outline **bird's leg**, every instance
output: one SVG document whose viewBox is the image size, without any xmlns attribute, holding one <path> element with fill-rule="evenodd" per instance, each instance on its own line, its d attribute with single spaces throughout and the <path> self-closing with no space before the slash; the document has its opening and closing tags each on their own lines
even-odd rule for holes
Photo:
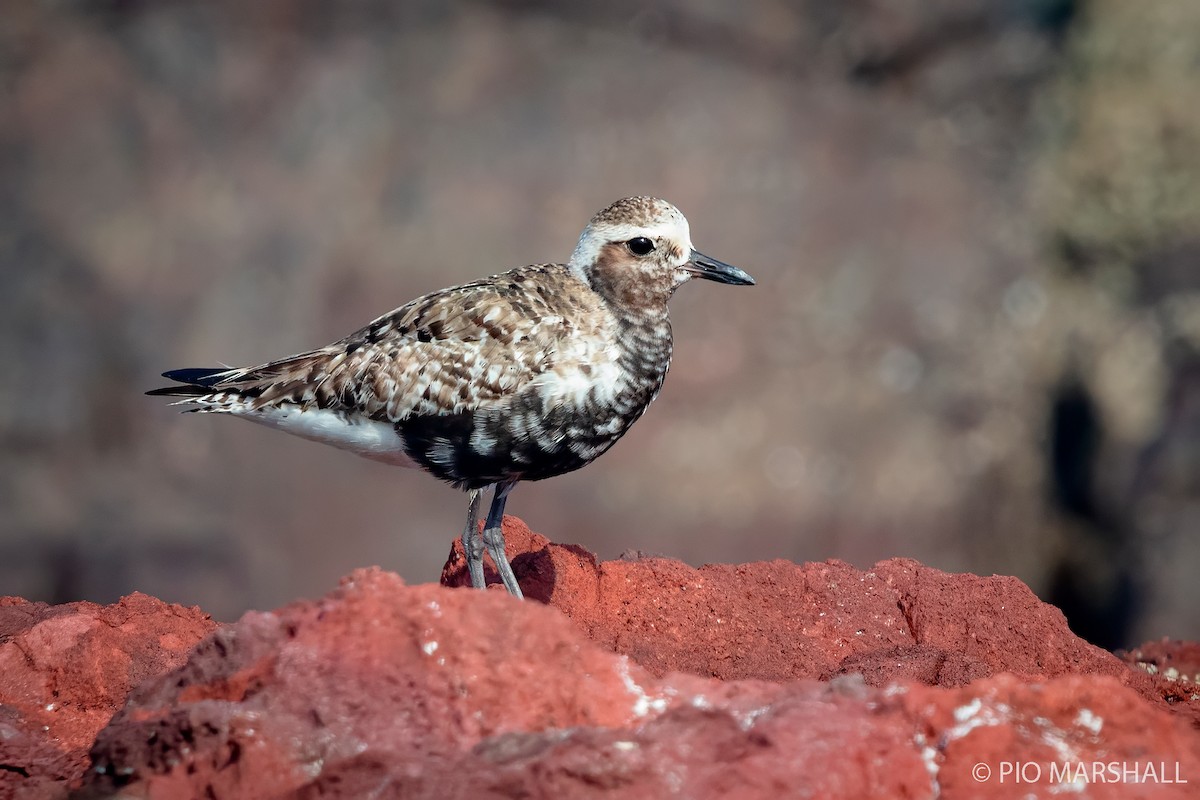
<svg viewBox="0 0 1200 800">
<path fill-rule="evenodd" d="M 511 595 L 521 599 L 523 595 L 506 556 L 502 525 L 503 514 L 507 496 L 515 485 L 515 481 L 496 484 L 492 502 L 483 533 L 483 543 L 492 557 L 503 583 Z"/>
<path fill-rule="evenodd" d="M 484 544 L 478 528 L 479 505 L 484 489 L 474 489 L 469 491 L 469 502 L 467 522 L 462 537 L 462 542 L 470 576 L 471 583 L 474 588 L 485 589 L 485 584 L 483 560 Z"/>
</svg>

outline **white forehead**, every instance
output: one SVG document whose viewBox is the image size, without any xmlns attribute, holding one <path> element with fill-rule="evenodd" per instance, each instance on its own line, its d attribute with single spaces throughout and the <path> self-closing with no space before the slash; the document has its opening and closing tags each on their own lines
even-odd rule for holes
<svg viewBox="0 0 1200 800">
<path fill-rule="evenodd" d="M 638 237 L 644 237 L 661 242 L 668 242 L 678 245 L 682 254 L 681 263 L 689 257 L 692 247 L 689 225 L 685 217 L 677 213 L 646 224 L 636 224 L 631 222 L 593 221 L 582 233 L 570 261 L 570 266 L 576 270 L 595 263 L 605 245 L 614 242 L 625 242 Z"/>
</svg>

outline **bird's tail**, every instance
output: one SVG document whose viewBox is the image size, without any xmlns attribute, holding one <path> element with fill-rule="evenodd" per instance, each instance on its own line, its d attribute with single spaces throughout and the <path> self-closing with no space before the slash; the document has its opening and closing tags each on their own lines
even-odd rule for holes
<svg viewBox="0 0 1200 800">
<path fill-rule="evenodd" d="M 220 382 L 223 376 L 229 375 L 232 371 L 227 368 L 188 368 L 168 371 L 161 376 L 180 384 L 147 391 L 146 395 L 159 396 L 199 396 L 212 393 L 214 385 Z"/>
<path fill-rule="evenodd" d="M 243 395 L 238 388 L 221 386 L 232 380 L 236 381 L 238 374 L 244 371 L 223 367 L 219 368 L 189 368 L 167 371 L 162 374 L 164 378 L 177 382 L 178 384 L 146 391 L 147 396 L 170 396 L 184 398 L 173 405 L 195 404 L 195 408 L 185 409 L 191 411 L 211 410 L 227 405 L 232 396 Z"/>
<path fill-rule="evenodd" d="M 315 351 L 250 368 L 186 368 L 165 372 L 162 376 L 178 384 L 147 391 L 148 396 L 171 396 L 183 398 L 173 405 L 193 405 L 188 411 L 223 411 L 250 410 L 271 402 L 282 401 L 302 403 L 311 399 L 305 394 L 311 392 L 310 378 L 325 376 L 321 369 L 329 361 L 326 353 Z"/>
</svg>

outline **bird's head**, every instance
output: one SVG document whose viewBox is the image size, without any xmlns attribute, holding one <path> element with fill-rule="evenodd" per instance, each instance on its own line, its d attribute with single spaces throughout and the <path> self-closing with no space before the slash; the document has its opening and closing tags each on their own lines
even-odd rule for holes
<svg viewBox="0 0 1200 800">
<path fill-rule="evenodd" d="M 661 199 L 649 197 L 631 197 L 617 201 L 594 216 L 582 233 L 569 263 L 572 272 L 610 302 L 631 310 L 665 308 L 666 301 L 679 286 L 696 277 L 733 285 L 754 285 L 754 279 L 741 269 L 704 255 L 693 248 L 688 221 L 676 207 Z"/>
</svg>

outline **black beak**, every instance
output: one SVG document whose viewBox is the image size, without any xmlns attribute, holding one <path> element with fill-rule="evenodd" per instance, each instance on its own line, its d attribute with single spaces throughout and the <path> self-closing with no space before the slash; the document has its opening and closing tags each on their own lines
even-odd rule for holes
<svg viewBox="0 0 1200 800">
<path fill-rule="evenodd" d="M 689 260 L 683 267 L 698 277 L 730 285 L 754 285 L 755 281 L 749 274 L 739 268 L 712 258 L 692 249 Z"/>
</svg>

